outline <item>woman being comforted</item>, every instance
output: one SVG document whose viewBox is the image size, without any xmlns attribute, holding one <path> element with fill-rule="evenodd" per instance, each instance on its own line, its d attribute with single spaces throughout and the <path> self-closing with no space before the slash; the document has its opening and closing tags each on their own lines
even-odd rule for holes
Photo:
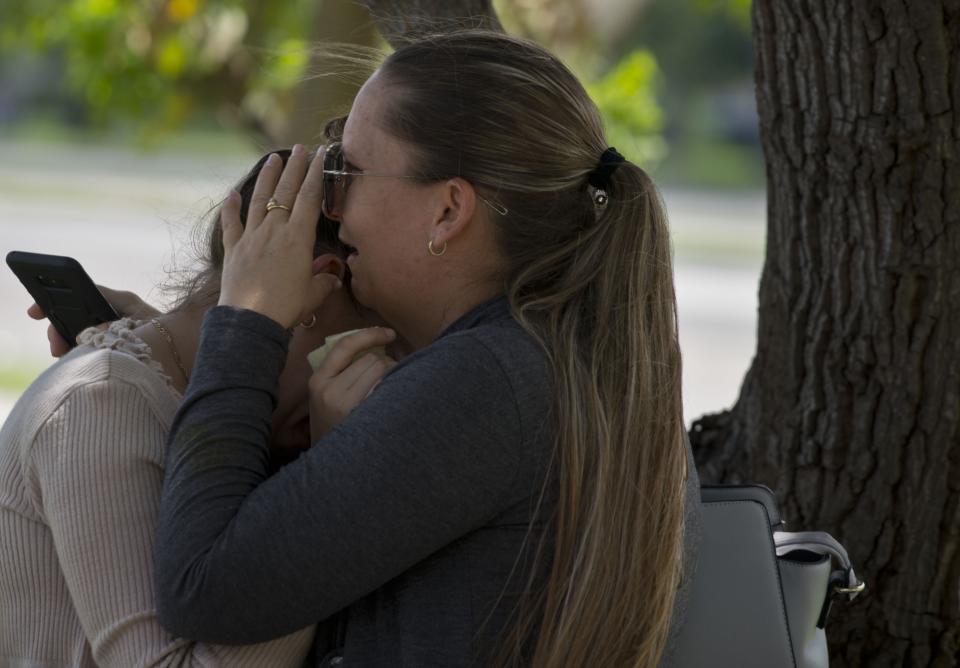
<svg viewBox="0 0 960 668">
<path fill-rule="evenodd" d="M 299 666 L 307 655 L 314 635 L 313 623 L 305 624 L 283 639 L 242 647 L 221 647 L 175 637 L 159 626 L 153 592 L 153 545 L 160 501 L 167 437 L 191 370 L 202 316 L 218 295 L 223 252 L 219 217 L 213 221 L 204 268 L 173 310 L 148 322 L 124 318 L 103 331 L 91 327 L 78 337 L 77 347 L 40 376 L 21 397 L 0 432 L 0 665 L 32 668 L 62 666 Z M 346 291 L 340 300 L 328 302 L 312 327 L 298 329 L 279 384 L 283 399 L 268 418 L 273 466 L 309 445 L 306 406 L 307 352 L 321 344 L 326 334 L 366 324 Z M 343 247 L 337 242 L 335 226 L 325 218 L 317 224 L 313 260 L 317 270 L 343 274 Z M 265 155 L 240 185 L 246 208 Z M 225 608 L 214 613 L 228 624 L 233 611 Z"/>
</svg>

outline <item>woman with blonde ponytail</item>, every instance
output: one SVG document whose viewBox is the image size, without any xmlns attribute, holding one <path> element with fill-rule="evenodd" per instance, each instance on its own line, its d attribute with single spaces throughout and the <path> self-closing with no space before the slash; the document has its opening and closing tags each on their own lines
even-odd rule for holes
<svg viewBox="0 0 960 668">
<path fill-rule="evenodd" d="M 647 174 L 607 144 L 596 107 L 567 67 L 536 44 L 496 33 L 471 31 L 422 39 L 392 53 L 358 93 L 341 139 L 309 166 L 302 154 L 263 169 L 245 229 L 230 223 L 230 204 L 223 216 L 226 253 L 221 304 L 208 314 L 193 376 L 171 438 L 156 559 L 161 619 L 178 635 L 219 642 L 254 642 L 319 621 L 329 641 L 316 649 L 323 665 L 366 666 L 655 666 L 670 663 L 670 641 L 682 622 L 683 595 L 695 562 L 699 529 L 698 484 L 683 429 L 681 371 L 669 236 L 662 202 Z M 358 301 L 379 313 L 414 352 L 389 371 L 371 355 L 337 345 L 311 382 L 310 417 L 324 428 L 312 449 L 270 479 L 263 465 L 264 423 L 289 328 L 340 287 L 311 277 L 304 249 L 320 207 L 340 224 L 340 239 L 350 247 L 351 288 Z"/>
</svg>

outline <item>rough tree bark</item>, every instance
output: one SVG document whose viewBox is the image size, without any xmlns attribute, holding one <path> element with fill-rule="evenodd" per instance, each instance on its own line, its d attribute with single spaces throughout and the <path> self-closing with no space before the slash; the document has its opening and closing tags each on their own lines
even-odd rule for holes
<svg viewBox="0 0 960 668">
<path fill-rule="evenodd" d="M 846 543 L 869 586 L 868 594 L 850 605 L 837 605 L 830 626 L 833 660 L 837 666 L 960 666 L 960 155 L 960 0 L 753 0 L 758 105 L 767 167 L 768 209 L 767 253 L 760 286 L 757 353 L 732 410 L 697 420 L 691 434 L 703 479 L 712 482 L 757 481 L 775 488 L 794 527 L 828 529 Z"/>
</svg>

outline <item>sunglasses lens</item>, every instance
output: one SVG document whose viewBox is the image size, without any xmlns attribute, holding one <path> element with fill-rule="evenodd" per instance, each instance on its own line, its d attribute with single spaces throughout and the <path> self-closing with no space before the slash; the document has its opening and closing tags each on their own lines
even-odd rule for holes
<svg viewBox="0 0 960 668">
<path fill-rule="evenodd" d="M 323 211 L 329 217 L 336 215 L 339 210 L 344 178 L 342 175 L 326 173 L 323 179 Z M 343 171 L 343 159 L 339 144 L 335 143 L 328 146 L 324 155 L 323 165 L 324 171 Z"/>
</svg>

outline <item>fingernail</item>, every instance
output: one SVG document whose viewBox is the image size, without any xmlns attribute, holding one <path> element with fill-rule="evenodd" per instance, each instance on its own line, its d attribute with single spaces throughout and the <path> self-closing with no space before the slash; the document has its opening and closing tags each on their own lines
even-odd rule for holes
<svg viewBox="0 0 960 668">
<path fill-rule="evenodd" d="M 393 330 L 388 328 L 384 330 L 386 334 L 389 339 L 394 339 L 396 336 L 396 332 Z"/>
<path fill-rule="evenodd" d="M 291 152 L 291 156 L 299 156 L 303 151 L 303 146 L 299 143 L 294 145 Z"/>
<path fill-rule="evenodd" d="M 279 156 L 275 153 L 271 153 L 267 160 L 265 164 L 269 166 L 276 165 L 280 160 Z"/>
</svg>

